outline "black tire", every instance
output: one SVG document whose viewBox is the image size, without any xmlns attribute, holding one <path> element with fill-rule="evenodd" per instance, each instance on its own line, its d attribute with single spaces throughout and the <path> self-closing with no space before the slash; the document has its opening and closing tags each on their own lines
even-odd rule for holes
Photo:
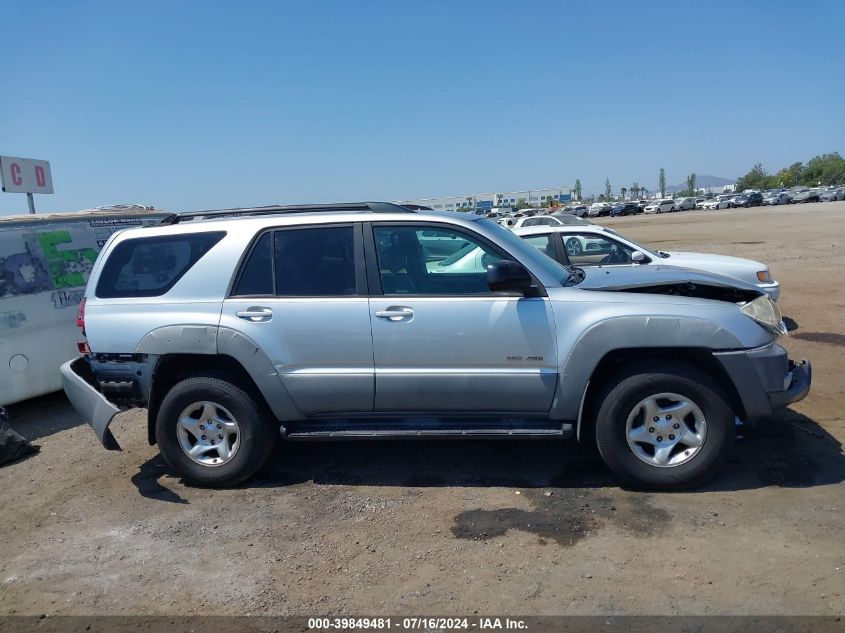
<svg viewBox="0 0 845 633">
<path fill-rule="evenodd" d="M 638 363 L 627 368 L 609 380 L 598 396 L 598 409 L 595 424 L 596 442 L 600 455 L 607 465 L 625 484 L 637 488 L 672 490 L 689 488 L 699 485 L 716 474 L 725 462 L 735 437 L 735 416 L 721 388 L 703 372 L 686 364 L 669 361 L 653 362 Z M 703 443 L 688 461 L 675 466 L 662 467 L 646 463 L 629 447 L 626 435 L 627 418 L 639 403 L 650 396 L 667 392 L 677 394 L 695 403 L 703 414 L 707 424 Z"/>
<path fill-rule="evenodd" d="M 214 376 L 204 375 L 186 379 L 173 386 L 162 401 L 156 421 L 156 439 L 165 462 L 188 483 L 205 487 L 224 487 L 238 485 L 252 476 L 270 457 L 278 438 L 278 429 L 256 401 L 248 392 L 230 380 Z M 178 418 L 188 406 L 201 401 L 208 401 L 224 407 L 232 414 L 239 428 L 238 447 L 229 461 L 218 465 L 203 465 L 192 460 L 181 448 L 177 434 Z"/>
</svg>

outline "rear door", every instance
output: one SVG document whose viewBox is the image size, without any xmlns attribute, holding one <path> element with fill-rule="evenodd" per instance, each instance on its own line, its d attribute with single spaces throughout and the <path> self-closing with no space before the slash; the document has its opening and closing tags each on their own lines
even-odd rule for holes
<svg viewBox="0 0 845 633">
<path fill-rule="evenodd" d="M 267 230 L 257 236 L 235 280 L 229 297 L 224 302 L 220 326 L 235 329 L 250 337 L 269 358 L 278 372 L 283 385 L 300 409 L 307 414 L 371 411 L 373 406 L 374 378 L 370 321 L 360 224 L 348 224 L 300 226 Z"/>
<path fill-rule="evenodd" d="M 557 382 L 556 341 L 553 315 L 547 298 L 490 292 L 486 280 L 486 265 L 509 256 L 473 232 L 449 225 L 374 223 L 371 231 L 365 231 L 376 382 L 375 410 L 413 412 L 544 412 L 550 409 Z M 443 259 L 428 247 L 435 240 L 452 239 L 457 249 Z"/>
</svg>

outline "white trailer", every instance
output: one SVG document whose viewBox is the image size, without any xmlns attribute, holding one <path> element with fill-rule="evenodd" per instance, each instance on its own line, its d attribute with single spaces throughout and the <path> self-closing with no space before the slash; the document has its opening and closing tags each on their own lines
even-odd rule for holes
<svg viewBox="0 0 845 633">
<path fill-rule="evenodd" d="M 169 213 L 144 207 L 125 207 L 43 215 L 0 216 L 0 405 L 6 405 L 61 389 L 59 365 L 78 355 L 77 343 L 82 337 L 76 325 L 76 315 L 91 269 L 100 250 L 112 233 L 121 230 L 160 222 Z"/>
</svg>

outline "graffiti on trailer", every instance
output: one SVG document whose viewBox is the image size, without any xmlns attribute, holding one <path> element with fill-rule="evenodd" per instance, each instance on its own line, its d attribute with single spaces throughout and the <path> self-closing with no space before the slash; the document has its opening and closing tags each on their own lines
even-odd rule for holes
<svg viewBox="0 0 845 633">
<path fill-rule="evenodd" d="M 0 259 L 0 296 L 13 295 L 31 294 L 50 289 L 51 285 L 48 273 L 42 259 L 28 251 L 13 253 Z"/>
<path fill-rule="evenodd" d="M 24 324 L 27 320 L 25 314 L 20 311 L 12 311 L 8 312 L 0 312 L 0 330 L 16 328 Z"/>
<path fill-rule="evenodd" d="M 25 247 L 24 251 L 10 254 L 0 260 L 0 270 L 2 274 L 0 285 L 0 296 L 13 295 L 27 295 L 50 290 L 59 290 L 84 286 L 97 255 L 93 248 L 73 249 L 61 249 L 62 245 L 68 244 L 72 241 L 69 231 L 50 231 L 48 232 L 24 234 L 23 238 Z"/>
<path fill-rule="evenodd" d="M 99 251 L 112 232 L 133 225 L 139 225 L 142 221 L 134 219 L 100 219 L 90 222 L 88 226 L 81 224 L 58 230 L 55 224 L 47 230 L 36 230 L 6 231 L 0 234 L 0 297 L 35 294 L 40 292 L 54 291 L 51 296 L 56 309 L 78 304 Z"/>
</svg>

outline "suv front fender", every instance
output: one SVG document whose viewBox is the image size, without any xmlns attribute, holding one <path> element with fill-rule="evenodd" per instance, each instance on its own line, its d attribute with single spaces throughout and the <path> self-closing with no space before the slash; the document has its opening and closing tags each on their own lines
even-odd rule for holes
<svg viewBox="0 0 845 633">
<path fill-rule="evenodd" d="M 560 357 L 560 378 L 550 414 L 553 419 L 573 421 L 579 419 L 584 397 L 591 378 L 602 359 L 608 354 L 617 350 L 640 348 L 652 348 L 664 351 L 668 348 L 696 348 L 712 351 L 755 347 L 767 343 L 765 335 L 750 344 L 742 342 L 735 334 L 712 320 L 692 317 L 637 315 L 611 317 L 598 322 L 582 333 L 568 349 L 568 355 Z M 567 345 L 561 345 L 561 352 L 565 353 Z"/>
</svg>

